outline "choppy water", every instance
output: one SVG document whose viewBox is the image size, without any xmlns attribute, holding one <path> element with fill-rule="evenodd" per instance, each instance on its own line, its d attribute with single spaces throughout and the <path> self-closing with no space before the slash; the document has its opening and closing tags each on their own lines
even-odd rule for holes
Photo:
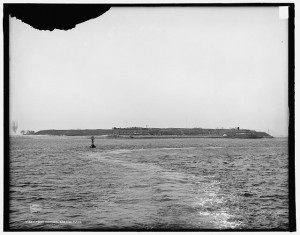
<svg viewBox="0 0 300 235">
<path fill-rule="evenodd" d="M 12 229 L 100 229 L 166 230 L 213 229 L 288 229 L 288 146 L 287 138 L 262 139 L 114 139 L 95 139 L 96 149 L 89 149 L 90 141 L 87 137 L 36 137 L 12 137 L 10 153 L 11 178 L 10 197 L 10 225 Z"/>
</svg>

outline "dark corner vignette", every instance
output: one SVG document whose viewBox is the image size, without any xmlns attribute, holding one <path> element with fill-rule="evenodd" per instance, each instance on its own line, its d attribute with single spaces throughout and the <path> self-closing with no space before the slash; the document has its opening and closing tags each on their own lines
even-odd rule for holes
<svg viewBox="0 0 300 235">
<path fill-rule="evenodd" d="M 9 207 L 10 193 L 10 189 L 9 185 L 10 179 L 9 148 L 10 144 L 9 135 L 9 60 L 9 16 L 15 17 L 36 29 L 41 30 L 52 30 L 56 29 L 65 30 L 69 30 L 86 21 L 100 16 L 109 10 L 111 7 L 116 6 L 128 7 L 133 6 L 151 6 L 151 4 L 61 4 L 3 4 L 3 11 L 4 65 L 4 126 L 4 192 L 3 231 L 14 231 L 9 227 L 10 215 Z M 288 89 L 289 93 L 288 98 L 289 114 L 289 134 L 288 138 L 289 148 L 289 232 L 296 231 L 296 209 L 295 186 L 295 95 L 295 46 L 295 21 L 294 23 L 295 12 L 294 3 L 279 3 L 263 4 L 258 4 L 182 4 L 185 6 L 197 6 L 201 7 L 210 6 L 220 6 L 218 7 L 235 6 L 289 6 L 288 31 Z M 81 231 L 99 231 L 92 229 L 82 229 Z M 154 4 L 157 6 L 168 6 L 168 4 Z M 180 7 L 180 4 L 171 4 Z M 126 231 L 135 231 L 131 229 Z M 209 231 L 217 231 L 215 230 L 206 230 Z"/>
<path fill-rule="evenodd" d="M 110 6 L 106 5 L 92 4 L 5 4 L 10 16 L 15 17 L 20 20 L 36 29 L 41 30 L 48 30 L 53 31 L 54 29 L 67 30 L 74 29 L 76 25 L 100 16 L 109 10 Z"/>
</svg>

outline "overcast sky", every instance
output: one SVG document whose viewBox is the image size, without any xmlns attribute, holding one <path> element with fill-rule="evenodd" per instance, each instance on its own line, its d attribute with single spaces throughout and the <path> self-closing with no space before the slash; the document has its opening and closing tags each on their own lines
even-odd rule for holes
<svg viewBox="0 0 300 235">
<path fill-rule="evenodd" d="M 211 8 L 205 7 L 167 8 L 163 7 L 155 8 L 112 8 L 103 15 L 78 25 L 72 30 L 39 31 L 15 18 L 10 18 L 10 120 L 18 121 L 19 130 L 66 129 L 95 129 L 130 126 L 167 127 L 176 127 L 229 128 L 238 126 L 259 131 L 270 131 L 270 135 L 288 135 L 288 40 L 288 19 L 279 19 L 278 7 L 261 7 Z"/>
</svg>

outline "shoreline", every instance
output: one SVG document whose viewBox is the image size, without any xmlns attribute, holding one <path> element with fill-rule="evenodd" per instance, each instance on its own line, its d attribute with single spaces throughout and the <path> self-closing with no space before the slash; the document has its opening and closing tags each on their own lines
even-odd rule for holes
<svg viewBox="0 0 300 235">
<path fill-rule="evenodd" d="M 288 138 L 286 137 L 267 137 L 263 136 L 255 137 L 233 137 L 213 136 L 214 135 L 209 136 L 185 135 L 181 136 L 165 135 L 160 136 L 136 135 L 137 136 L 121 135 L 116 136 L 110 135 L 93 135 L 95 139 L 124 139 L 186 139 L 190 138 L 211 139 L 262 139 L 283 138 Z M 10 137 L 75 137 L 82 137 L 90 139 L 92 135 L 10 135 Z"/>
</svg>

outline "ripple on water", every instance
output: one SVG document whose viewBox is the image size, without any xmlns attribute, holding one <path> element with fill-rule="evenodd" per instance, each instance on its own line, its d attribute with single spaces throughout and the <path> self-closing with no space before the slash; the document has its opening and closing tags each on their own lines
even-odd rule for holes
<svg viewBox="0 0 300 235">
<path fill-rule="evenodd" d="M 91 228 L 106 229 L 120 229 L 129 228 L 150 230 L 159 229 L 282 229 L 288 229 L 288 159 L 286 139 L 254 140 L 187 139 L 139 140 L 111 140 L 105 139 L 97 140 L 97 148 L 92 150 L 88 148 L 90 140 L 85 138 L 35 137 L 37 138 L 12 138 L 11 155 L 11 206 L 10 226 L 15 229 L 87 229 Z M 49 221 L 72 221 L 75 223 L 50 223 Z M 48 221 L 47 223 L 27 223 L 31 220 Z M 34 208 L 39 212 L 33 212 Z"/>
</svg>

